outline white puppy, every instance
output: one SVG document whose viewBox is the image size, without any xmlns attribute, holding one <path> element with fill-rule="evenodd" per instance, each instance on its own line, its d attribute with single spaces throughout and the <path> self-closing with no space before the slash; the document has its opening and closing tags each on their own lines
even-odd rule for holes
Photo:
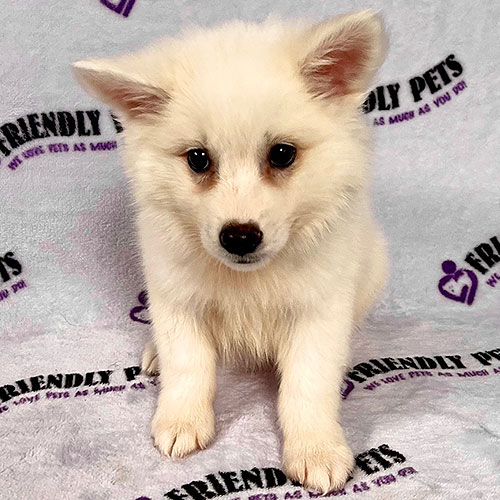
<svg viewBox="0 0 500 500">
<path fill-rule="evenodd" d="M 270 19 L 262 24 L 232 22 L 213 29 L 193 29 L 179 39 L 166 39 L 136 55 L 75 63 L 74 72 L 85 89 L 115 109 L 124 125 L 126 167 L 138 206 L 138 227 L 155 341 L 146 347 L 142 366 L 149 372 L 159 369 L 162 386 L 152 426 L 154 441 L 162 453 L 177 458 L 206 447 L 214 436 L 214 401 L 217 360 L 232 360 L 251 366 L 274 364 L 280 377 L 279 416 L 284 438 L 283 458 L 286 474 L 313 489 L 325 491 L 344 485 L 354 461 L 338 421 L 340 387 L 348 358 L 349 339 L 353 328 L 359 325 L 385 282 L 386 271 L 385 246 L 370 210 L 368 187 L 371 138 L 360 109 L 371 80 L 384 58 L 387 46 L 382 20 L 370 10 L 312 25 Z"/>
</svg>

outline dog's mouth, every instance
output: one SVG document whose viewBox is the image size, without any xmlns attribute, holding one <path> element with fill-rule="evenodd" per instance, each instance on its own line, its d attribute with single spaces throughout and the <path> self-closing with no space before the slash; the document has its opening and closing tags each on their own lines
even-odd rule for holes
<svg viewBox="0 0 500 500">
<path fill-rule="evenodd" d="M 262 258 L 258 256 L 243 256 L 241 257 L 235 257 L 230 259 L 232 263 L 241 264 L 245 265 L 246 264 L 251 264 L 259 262 Z"/>
<path fill-rule="evenodd" d="M 233 255 L 225 255 L 222 259 L 226 266 L 234 270 L 241 271 L 250 271 L 259 269 L 265 265 L 267 261 L 266 256 L 263 254 L 256 255 L 252 254 L 241 256 Z"/>
</svg>

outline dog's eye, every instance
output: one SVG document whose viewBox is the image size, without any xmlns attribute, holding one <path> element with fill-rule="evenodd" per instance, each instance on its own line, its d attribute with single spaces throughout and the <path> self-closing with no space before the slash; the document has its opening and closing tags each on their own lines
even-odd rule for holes
<svg viewBox="0 0 500 500">
<path fill-rule="evenodd" d="M 210 166 L 210 159 L 207 152 L 200 148 L 188 150 L 187 157 L 188 165 L 194 172 L 198 173 L 202 173 L 208 170 Z"/>
<path fill-rule="evenodd" d="M 283 168 L 289 167 L 294 161 L 296 156 L 296 148 L 289 144 L 277 144 L 272 146 L 269 152 L 269 161 L 274 167 Z"/>
</svg>

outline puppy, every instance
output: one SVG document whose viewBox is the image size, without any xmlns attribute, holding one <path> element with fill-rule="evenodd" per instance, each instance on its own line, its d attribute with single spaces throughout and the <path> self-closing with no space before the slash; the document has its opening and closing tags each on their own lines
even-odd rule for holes
<svg viewBox="0 0 500 500">
<path fill-rule="evenodd" d="M 384 59 L 387 45 L 382 20 L 370 10 L 312 25 L 269 19 L 261 24 L 233 22 L 211 29 L 192 29 L 181 38 L 164 40 L 137 54 L 114 59 L 86 60 L 72 66 L 81 86 L 115 110 L 124 125 L 124 161 L 138 207 L 137 222 L 153 328 L 153 341 L 144 349 L 143 368 L 150 372 L 160 370 L 161 389 L 151 431 L 160 452 L 177 459 L 207 446 L 214 437 L 214 401 L 217 360 L 232 360 L 252 367 L 272 363 L 280 377 L 278 409 L 283 436 L 283 464 L 288 477 L 322 493 L 343 486 L 353 466 L 353 457 L 338 421 L 340 388 L 348 358 L 349 335 L 362 321 L 386 279 L 386 248 L 370 209 L 368 187 L 371 139 L 360 109 L 372 79 Z"/>
</svg>

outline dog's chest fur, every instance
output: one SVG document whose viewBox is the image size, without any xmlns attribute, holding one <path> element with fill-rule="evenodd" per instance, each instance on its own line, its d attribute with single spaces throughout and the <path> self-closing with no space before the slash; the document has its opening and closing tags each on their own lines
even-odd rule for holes
<svg viewBox="0 0 500 500">
<path fill-rule="evenodd" d="M 204 311 L 203 318 L 207 333 L 213 342 L 222 361 L 229 363 L 245 364 L 248 368 L 253 365 L 260 365 L 274 362 L 279 350 L 288 337 L 293 325 L 297 313 L 285 305 L 267 304 L 257 300 L 244 299 L 238 304 L 212 301 L 207 304 Z"/>
</svg>

